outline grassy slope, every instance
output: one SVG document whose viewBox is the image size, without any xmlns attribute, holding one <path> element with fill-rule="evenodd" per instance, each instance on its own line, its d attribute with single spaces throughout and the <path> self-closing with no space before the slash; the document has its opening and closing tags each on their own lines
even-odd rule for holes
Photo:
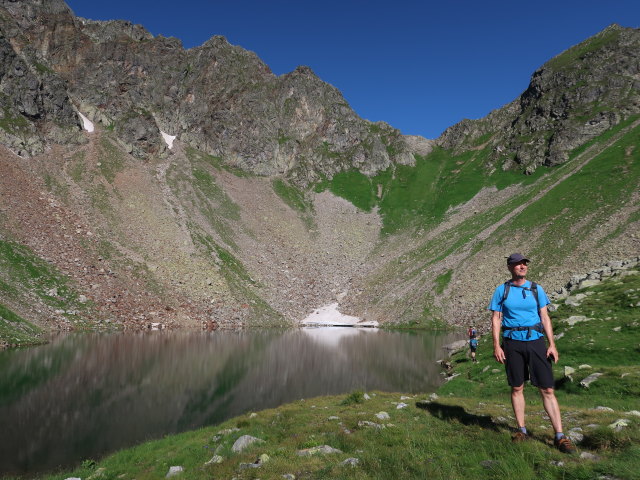
<svg viewBox="0 0 640 480">
<path fill-rule="evenodd" d="M 13 311 L 18 305 L 28 312 L 35 300 L 53 310 L 63 311 L 62 315 L 72 321 L 79 321 L 78 314 L 87 310 L 87 306 L 78 302 L 78 293 L 71 284 L 70 280 L 59 272 L 51 265 L 38 257 L 27 247 L 5 239 L 0 239 L 0 341 L 12 345 L 24 345 L 35 344 L 43 342 L 41 329 L 29 322 Z"/>
<path fill-rule="evenodd" d="M 443 150 L 436 151 L 424 159 L 419 159 L 415 168 L 401 167 L 412 174 L 397 175 L 384 189 L 389 194 L 379 202 L 386 232 L 416 229 L 428 230 L 446 219 L 449 208 L 469 200 L 483 187 L 494 186 L 499 190 L 510 185 L 518 185 L 507 201 L 494 205 L 477 205 L 475 214 L 425 240 L 420 239 L 422 230 L 418 230 L 413 248 L 406 249 L 403 256 L 382 266 L 369 277 L 367 286 L 374 301 L 393 318 L 407 322 L 420 321 L 436 312 L 431 308 L 435 289 L 450 294 L 446 289 L 449 277 L 441 267 L 446 259 L 453 255 L 468 259 L 487 249 L 511 244 L 515 231 L 536 259 L 537 277 L 543 279 L 549 265 L 561 265 L 608 220 L 616 217 L 621 208 L 637 206 L 637 186 L 640 182 L 640 152 L 636 147 L 640 142 L 640 126 L 627 130 L 637 118 L 633 117 L 576 150 L 566 164 L 546 170 L 540 169 L 532 177 L 497 170 L 483 176 L 484 150 L 474 151 L 456 157 Z M 638 220 L 637 212 L 625 219 L 600 240 L 596 247 L 600 247 L 624 233 L 626 226 Z M 330 184 L 332 190 L 357 204 L 363 200 L 357 194 L 363 190 L 346 191 Z M 516 212 L 508 221 L 494 230 L 482 241 L 477 235 L 512 213 Z M 402 305 L 385 298 L 385 293 L 397 291 Z M 585 167 L 561 180 L 586 158 L 591 158 Z M 530 203 L 523 211 L 516 210 L 526 203 Z M 403 284 L 412 287 L 401 290 Z"/>
<path fill-rule="evenodd" d="M 537 394 L 533 388 L 527 387 L 528 424 L 534 440 L 523 444 L 512 444 L 510 438 L 513 421 L 503 369 L 492 359 L 490 337 L 482 338 L 478 352 L 479 363 L 473 365 L 462 351 L 451 358 L 456 376 L 438 390 L 439 399 L 417 409 L 416 400 L 425 399 L 426 394 L 404 399 L 399 393 L 378 393 L 366 401 L 356 394 L 303 400 L 259 413 L 253 417 L 247 414 L 218 425 L 148 443 L 118 453 L 98 462 L 87 461 L 74 472 L 55 475 L 47 478 L 62 479 L 72 476 L 86 478 L 100 469 L 103 478 L 159 479 L 165 476 L 170 466 L 179 465 L 185 468 L 185 478 L 279 478 L 288 473 L 307 479 L 470 478 L 512 478 L 516 473 L 520 479 L 592 479 L 606 474 L 619 479 L 640 479 L 640 418 L 625 413 L 638 407 L 637 400 L 640 396 L 640 369 L 636 361 L 640 334 L 635 305 L 640 304 L 640 274 L 615 278 L 587 290 L 589 295 L 580 307 L 561 306 L 553 316 L 556 332 L 563 335 L 557 342 L 561 358 L 554 368 L 558 384 L 557 390 L 566 431 L 579 427 L 583 429 L 584 439 L 578 450 L 597 455 L 600 459 L 596 461 L 561 454 L 550 446 L 552 435 Z M 232 453 L 231 446 L 236 439 L 245 434 L 256 436 L 266 441 L 238 454 Z M 296 450 L 327 444 L 344 452 L 323 456 L 299 457 Z M 264 452 L 271 459 L 258 469 L 240 469 L 238 464 L 254 462 Z M 564 366 L 578 367 L 587 362 L 591 367 L 576 370 L 573 382 L 562 380 Z M 586 390 L 577 383 L 593 371 L 604 374 Z M 593 320 L 571 327 L 562 321 L 572 315 L 586 315 Z M 607 426 L 620 418 L 628 419 L 631 425 L 617 432 Z M 342 466 L 341 462 L 352 456 L 361 460 L 357 467 Z M 215 452 L 224 458 L 221 464 L 204 465 Z M 360 425 L 362 420 L 388 425 L 382 430 Z M 389 412 L 390 420 L 380 421 L 374 415 L 381 411 Z M 395 409 L 398 402 L 409 403 L 407 409 Z M 612 408 L 613 412 L 594 410 L 600 405 Z M 240 430 L 226 433 L 218 433 L 232 427 Z"/>
</svg>

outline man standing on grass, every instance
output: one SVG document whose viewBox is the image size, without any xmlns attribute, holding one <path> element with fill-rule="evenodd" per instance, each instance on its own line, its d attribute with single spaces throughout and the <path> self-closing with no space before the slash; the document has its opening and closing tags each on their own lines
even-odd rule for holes
<svg viewBox="0 0 640 480">
<path fill-rule="evenodd" d="M 555 432 L 554 445 L 563 453 L 573 453 L 575 449 L 568 438 L 563 433 L 560 410 L 554 391 L 554 382 L 551 361 L 558 362 L 558 353 L 556 348 L 550 319 L 546 307 L 551 303 L 541 286 L 526 280 L 529 259 L 518 253 L 508 256 L 507 265 L 511 275 L 511 280 L 497 287 L 493 295 L 488 309 L 492 311 L 491 320 L 495 360 L 505 365 L 508 382 L 511 387 L 511 401 L 518 426 L 518 430 L 513 437 L 514 441 L 526 440 L 528 435 L 525 423 L 525 410 L 524 383 L 528 380 L 539 389 L 544 406 Z M 548 346 L 545 341 L 546 335 Z"/>
</svg>

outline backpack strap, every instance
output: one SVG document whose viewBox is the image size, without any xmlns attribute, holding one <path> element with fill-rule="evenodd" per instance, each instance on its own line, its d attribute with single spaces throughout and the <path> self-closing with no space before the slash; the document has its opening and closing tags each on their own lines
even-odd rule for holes
<svg viewBox="0 0 640 480">
<path fill-rule="evenodd" d="M 504 283 L 504 287 L 503 296 L 499 303 L 500 307 L 501 305 L 501 308 L 507 298 L 508 296 L 511 285 L 511 280 L 509 280 Z"/>
</svg>

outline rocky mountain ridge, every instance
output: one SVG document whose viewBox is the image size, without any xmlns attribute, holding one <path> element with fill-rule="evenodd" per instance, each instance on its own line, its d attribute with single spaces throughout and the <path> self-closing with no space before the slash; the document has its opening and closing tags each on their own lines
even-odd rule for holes
<svg viewBox="0 0 640 480">
<path fill-rule="evenodd" d="M 637 29 L 620 27 L 614 24 L 593 37 L 556 56 L 533 73 L 529 86 L 519 98 L 479 120 L 466 120 L 447 129 L 436 142 L 444 148 L 465 149 L 475 142 L 488 143 L 493 149 L 492 158 L 498 161 L 501 168 L 508 169 L 519 165 L 531 174 L 539 165 L 552 166 L 566 162 L 570 151 L 603 133 L 629 116 L 640 113 L 640 64 L 637 53 L 640 48 L 640 35 Z"/>
<path fill-rule="evenodd" d="M 277 78 L 257 56 L 216 37 L 194 49 L 184 50 L 179 40 L 152 36 L 143 28 L 124 21 L 98 22 L 77 18 L 61 0 L 0 1 L 0 123 L 0 337 L 5 317 L 29 319 L 46 328 L 74 329 L 99 326 L 138 329 L 160 324 L 168 327 L 195 326 L 288 325 L 301 320 L 319 307 L 338 302 L 342 312 L 381 323 L 430 324 L 436 319 L 458 325 L 482 318 L 490 290 L 505 279 L 504 256 L 520 250 L 532 256 L 532 277 L 550 291 L 562 288 L 570 276 L 640 251 L 640 197 L 638 84 L 640 31 L 614 26 L 551 60 L 535 73 L 530 86 L 520 98 L 480 120 L 464 121 L 448 130 L 435 142 L 403 135 L 388 125 L 359 119 L 336 89 L 319 80 L 306 66 Z M 96 130 L 85 131 L 79 113 L 91 119 Z"/>
<path fill-rule="evenodd" d="M 323 82 L 307 67 L 299 67 L 291 73 L 277 77 L 254 53 L 229 44 L 224 37 L 215 36 L 201 46 L 186 51 L 175 38 L 154 37 L 142 27 L 123 21 L 93 21 L 77 18 L 61 0 L 46 2 L 29 1 L 15 2 L 1 1 L 3 40 L 26 65 L 19 70 L 33 70 L 46 76 L 48 83 L 66 103 L 60 106 L 43 103 L 39 109 L 52 116 L 61 109 L 66 113 L 62 126 L 77 133 L 78 122 L 68 118 L 70 103 L 93 121 L 114 130 L 127 150 L 138 158 L 167 154 L 161 132 L 175 136 L 184 143 L 209 154 L 223 158 L 231 165 L 262 175 L 285 174 L 304 186 L 343 169 L 357 168 L 368 173 L 388 168 L 393 162 L 413 163 L 413 152 L 429 150 L 429 141 L 405 140 L 399 131 L 382 122 L 372 123 L 357 117 L 337 89 Z M 19 155 L 41 153 L 44 146 L 30 135 L 21 143 L 15 137 L 8 143 Z M 7 91 L 17 118 L 33 116 L 36 112 L 16 100 L 16 92 Z M 3 83 L 18 87 L 11 76 L 10 67 Z"/>
</svg>

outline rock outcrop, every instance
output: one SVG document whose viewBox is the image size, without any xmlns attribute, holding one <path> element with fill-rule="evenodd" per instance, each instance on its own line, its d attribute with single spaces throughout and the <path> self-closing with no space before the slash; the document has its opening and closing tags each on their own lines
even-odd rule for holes
<svg viewBox="0 0 640 480">
<path fill-rule="evenodd" d="M 221 158 L 228 164 L 262 175 L 285 174 L 302 186 L 353 167 L 369 175 L 388 167 L 394 162 L 405 164 L 414 162 L 413 154 L 428 151 L 431 145 L 426 139 L 404 138 L 399 131 L 382 122 L 372 123 L 362 119 L 352 110 L 338 90 L 321 80 L 307 67 L 299 67 L 292 72 L 278 77 L 253 53 L 228 43 L 224 37 L 215 36 L 200 47 L 185 50 L 176 38 L 154 37 L 141 26 L 122 21 L 94 21 L 77 18 L 62 1 L 46 2 L 35 0 L 16 2 L 0 1 L 0 43 L 7 86 L 3 90 L 15 105 L 4 99 L 6 120 L 17 119 L 15 127 L 4 128 L 3 142 L 20 155 L 39 153 L 48 142 L 70 142 L 59 131 L 35 134 L 34 119 L 52 120 L 46 124 L 72 125 L 78 130 L 78 119 L 73 116 L 72 103 L 92 121 L 115 130 L 126 149 L 136 157 L 146 158 L 167 153 L 160 131 L 165 132 L 187 145 Z M 22 91 L 15 92 L 17 75 L 26 76 L 20 83 Z"/>
<path fill-rule="evenodd" d="M 640 63 L 637 53 L 640 49 L 640 30 L 612 25 L 603 31 L 553 58 L 533 73 L 529 86 L 519 98 L 480 120 L 465 120 L 447 129 L 436 142 L 445 148 L 463 149 L 486 142 L 492 147 L 493 160 L 500 160 L 503 168 L 508 169 L 517 166 L 530 174 L 540 165 L 556 165 L 566 161 L 571 151 L 632 115 L 640 113 Z"/>
</svg>

